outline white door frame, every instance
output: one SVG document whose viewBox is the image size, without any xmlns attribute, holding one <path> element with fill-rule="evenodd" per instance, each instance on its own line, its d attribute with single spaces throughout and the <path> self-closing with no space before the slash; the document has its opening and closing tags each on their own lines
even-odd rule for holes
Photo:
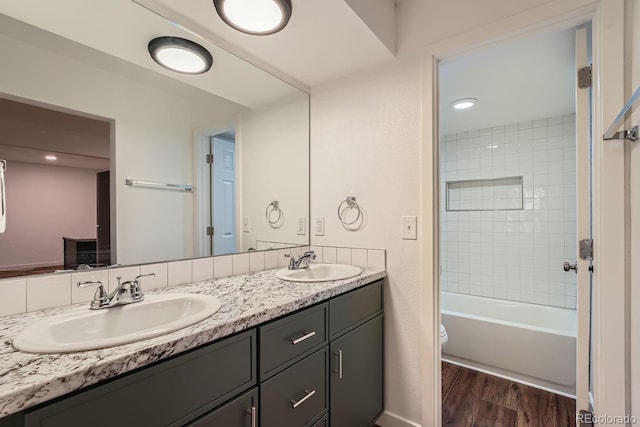
<svg viewBox="0 0 640 427">
<path fill-rule="evenodd" d="M 623 0 L 576 1 L 555 1 L 426 47 L 422 59 L 422 88 L 421 203 L 423 223 L 421 234 L 421 302 L 420 337 L 422 426 L 437 426 L 441 424 L 441 394 L 439 328 L 440 320 L 439 283 L 439 196 L 437 106 L 437 64 L 440 59 L 455 57 L 483 46 L 548 29 L 574 26 L 591 20 L 593 28 L 594 109 L 593 113 L 594 181 L 594 239 L 595 243 L 594 308 L 593 328 L 595 376 L 593 380 L 595 414 L 623 415 L 629 412 L 629 353 L 626 344 L 626 329 L 628 325 L 628 313 L 625 309 L 625 293 L 628 287 L 625 283 L 624 188 L 624 142 L 603 142 L 601 136 L 605 128 L 613 119 L 624 103 L 623 94 L 623 29 L 624 7 Z"/>
</svg>

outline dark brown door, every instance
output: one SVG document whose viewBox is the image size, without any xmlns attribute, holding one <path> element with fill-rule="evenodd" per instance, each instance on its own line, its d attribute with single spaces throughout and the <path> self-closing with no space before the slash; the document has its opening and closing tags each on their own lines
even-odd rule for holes
<svg viewBox="0 0 640 427">
<path fill-rule="evenodd" d="M 106 266 L 111 264 L 110 237 L 110 171 L 106 171 L 97 173 L 97 243 L 96 266 Z"/>
</svg>

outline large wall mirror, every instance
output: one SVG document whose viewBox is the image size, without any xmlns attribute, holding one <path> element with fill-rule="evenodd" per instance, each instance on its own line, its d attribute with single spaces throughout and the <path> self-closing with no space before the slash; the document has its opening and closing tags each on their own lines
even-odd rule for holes
<svg viewBox="0 0 640 427">
<path fill-rule="evenodd" d="M 5 2 L 0 7 L 0 50 L 3 65 L 0 69 L 0 159 L 5 160 L 6 230 L 0 236 L 0 277 L 91 267 L 147 263 L 309 244 L 309 95 L 130 0 L 110 0 L 106 2 L 22 0 Z M 157 36 L 177 36 L 195 41 L 211 51 L 214 64 L 209 72 L 199 75 L 182 75 L 160 67 L 148 54 L 147 43 Z"/>
</svg>

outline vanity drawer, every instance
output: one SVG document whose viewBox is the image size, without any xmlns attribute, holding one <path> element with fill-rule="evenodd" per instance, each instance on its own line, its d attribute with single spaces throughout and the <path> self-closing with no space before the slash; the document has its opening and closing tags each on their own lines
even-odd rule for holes
<svg viewBox="0 0 640 427">
<path fill-rule="evenodd" d="M 313 425 L 312 427 L 329 427 L 329 417 L 330 416 L 326 415 L 323 417 L 314 424 Z"/>
<path fill-rule="evenodd" d="M 27 412 L 25 416 L 25 427 L 63 427 L 89 425 L 93 427 L 130 426 L 180 426 L 214 408 L 256 384 L 256 330 L 251 330 L 133 373 L 64 399 Z"/>
<path fill-rule="evenodd" d="M 258 387 L 255 388 L 217 409 L 207 414 L 193 422 L 186 425 L 186 427 L 242 427 L 257 426 L 258 408 Z"/>
<path fill-rule="evenodd" d="M 328 361 L 328 348 L 325 347 L 261 384 L 261 427 L 302 427 L 310 425 L 328 409 L 327 377 Z"/>
<path fill-rule="evenodd" d="M 382 288 L 383 280 L 379 280 L 375 282 L 342 295 L 335 298 L 330 301 L 330 338 L 333 339 L 352 329 L 371 317 L 383 311 L 383 301 Z"/>
<path fill-rule="evenodd" d="M 283 318 L 259 328 L 260 340 L 260 376 L 262 380 L 278 372 L 298 360 L 327 344 L 328 303 L 324 303 Z"/>
</svg>

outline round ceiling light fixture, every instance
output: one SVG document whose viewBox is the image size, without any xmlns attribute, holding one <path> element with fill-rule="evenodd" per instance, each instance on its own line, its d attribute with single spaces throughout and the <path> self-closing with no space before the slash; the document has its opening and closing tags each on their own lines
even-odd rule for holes
<svg viewBox="0 0 640 427">
<path fill-rule="evenodd" d="M 206 72 L 211 68 L 213 61 L 212 56 L 208 50 L 202 46 L 189 40 L 177 37 L 167 36 L 155 38 L 149 42 L 148 49 L 151 56 L 159 65 L 176 72 L 187 74 L 201 74 Z"/>
<path fill-rule="evenodd" d="M 474 98 L 462 98 L 464 99 L 459 99 L 454 101 L 450 104 L 454 110 L 465 110 L 469 109 L 473 107 L 477 104 L 478 100 Z"/>
<path fill-rule="evenodd" d="M 288 23 L 292 13 L 292 5 L 291 0 L 213 0 L 214 5 L 221 19 L 230 26 L 239 31 L 253 35 L 268 35 L 281 31 Z"/>
</svg>

